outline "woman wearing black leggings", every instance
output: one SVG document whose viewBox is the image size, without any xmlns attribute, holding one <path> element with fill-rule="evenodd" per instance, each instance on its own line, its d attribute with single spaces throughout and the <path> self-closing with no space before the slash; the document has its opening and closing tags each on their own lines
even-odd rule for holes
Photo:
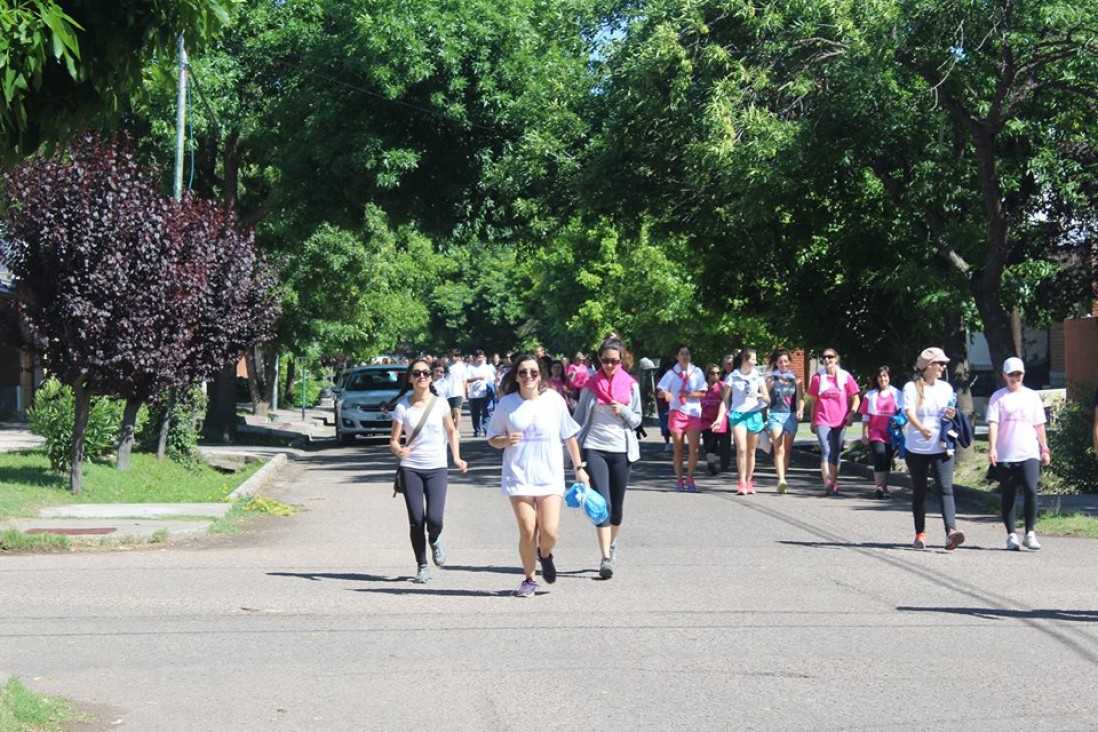
<svg viewBox="0 0 1098 732">
<path fill-rule="evenodd" d="M 993 393 L 986 411 L 986 420 L 988 424 L 989 460 L 1000 480 L 1002 517 L 1007 533 L 1006 549 L 1017 551 L 1023 546 L 1031 550 L 1041 549 L 1035 533 L 1037 510 L 1038 482 L 1041 466 L 1047 466 L 1051 461 L 1045 426 L 1046 419 L 1043 404 L 1038 394 L 1023 385 L 1025 366 L 1021 358 L 1011 357 L 1004 362 L 1003 373 L 1007 386 Z M 1025 538 L 1020 542 L 1016 533 L 1014 512 L 1016 493 L 1020 486 L 1024 491 Z"/>
<path fill-rule="evenodd" d="M 417 571 L 413 581 L 420 585 L 430 580 L 426 549 L 429 541 L 434 563 L 441 568 L 445 562 L 446 554 L 440 539 L 448 480 L 446 448 L 448 442 L 456 467 L 464 474 L 468 465 L 460 456 L 459 438 L 447 400 L 437 397 L 431 384 L 432 364 L 423 359 L 417 359 L 410 364 L 406 373 L 405 387 L 394 401 L 390 449 L 400 460 L 400 471 L 404 486 L 404 496 L 410 527 L 410 539 L 417 563 Z M 407 444 L 401 444 L 402 435 L 407 435 Z"/>
<path fill-rule="evenodd" d="M 599 573 L 604 580 L 613 577 L 617 550 L 617 540 L 623 518 L 623 504 L 628 482 L 631 463 L 639 459 L 639 444 L 634 430 L 643 422 L 638 383 L 620 366 L 625 347 L 619 340 L 607 339 L 599 347 L 600 369 L 587 382 L 581 392 L 575 414 L 582 427 L 579 440 L 591 485 L 608 503 L 609 519 L 596 527 L 601 557 Z"/>
</svg>

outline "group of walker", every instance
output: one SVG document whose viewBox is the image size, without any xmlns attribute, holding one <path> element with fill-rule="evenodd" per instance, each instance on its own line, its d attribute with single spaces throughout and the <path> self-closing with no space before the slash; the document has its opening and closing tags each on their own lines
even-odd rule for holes
<svg viewBox="0 0 1098 732">
<path fill-rule="evenodd" d="M 568 452 L 576 481 L 594 489 L 606 500 L 609 517 L 595 528 L 600 554 L 599 576 L 606 580 L 613 577 L 624 500 L 631 465 L 641 457 L 636 431 L 643 419 L 638 383 L 622 366 L 627 350 L 617 338 L 606 338 L 599 348 L 600 369 L 582 387 L 573 418 L 564 397 L 551 387 L 536 354 L 516 355 L 500 383 L 500 397 L 486 430 L 489 445 L 503 451 L 501 491 L 510 501 L 519 530 L 519 552 L 525 577 L 514 595 L 529 598 L 537 592 L 536 569 L 540 562 L 543 581 L 552 585 L 557 576 L 553 552 L 557 539 L 565 482 L 564 450 Z M 452 413 L 431 387 L 432 364 L 422 358 L 409 363 L 405 388 L 394 409 L 390 449 L 399 458 L 413 549 L 417 562 L 416 583 L 427 583 L 431 577 L 427 559 L 428 546 L 435 566 L 444 566 L 447 557 L 441 541 L 446 493 L 446 446 L 448 442 L 455 465 L 463 474 L 466 470 Z M 405 445 L 401 441 L 406 432 L 410 436 Z"/>
<path fill-rule="evenodd" d="M 673 448 L 674 491 L 695 492 L 700 437 L 705 435 L 711 473 L 716 473 L 711 436 L 729 430 L 735 445 L 738 495 L 756 494 L 755 461 L 757 442 L 763 434 L 771 442 L 779 495 L 788 492 L 787 477 L 795 434 L 804 417 L 806 397 L 811 407 L 810 425 L 820 449 L 820 469 L 825 495 L 838 496 L 840 461 L 847 429 L 860 419 L 863 438 L 872 453 L 876 498 L 890 497 L 889 480 L 894 454 L 894 433 L 901 438 L 912 487 L 912 510 L 915 532 L 914 549 L 927 548 L 925 509 L 929 477 L 932 473 L 941 498 L 945 549 L 952 550 L 964 543 L 965 535 L 957 526 L 953 482 L 958 415 L 954 389 L 942 376 L 949 360 L 940 348 L 930 347 L 918 354 L 915 377 L 900 390 L 893 386 L 888 366 L 876 369 L 873 387 L 863 396 L 855 378 L 840 366 L 840 353 L 829 347 L 821 353 L 822 368 L 811 377 L 807 390 L 791 368 L 791 353 L 781 348 L 770 356 L 768 373 L 760 372 L 756 350 L 747 348 L 734 355 L 727 375 L 712 363 L 703 371 L 692 363 L 690 347 L 683 345 L 676 350 L 676 363 L 664 373 L 656 387 L 656 397 L 668 403 L 667 426 Z M 1006 386 L 991 396 L 986 413 L 992 471 L 1001 484 L 1003 522 L 1008 534 L 1007 549 L 1040 549 L 1034 527 L 1037 510 L 1037 486 L 1040 468 L 1050 463 L 1043 405 L 1037 393 L 1023 386 L 1024 362 L 1013 356 L 1002 364 Z M 1025 537 L 1019 542 L 1014 523 L 1014 501 L 1019 486 L 1024 489 Z"/>
<path fill-rule="evenodd" d="M 962 545 L 966 535 L 957 527 L 953 485 L 955 458 L 950 427 L 957 416 L 954 389 L 941 375 L 950 361 L 939 347 L 925 348 L 916 360 L 916 376 L 900 390 L 892 386 L 888 367 L 880 367 L 864 400 L 854 377 L 840 367 L 840 354 L 830 347 L 821 353 L 822 368 L 812 376 L 807 390 L 792 370 L 790 352 L 778 349 L 769 360 L 769 374 L 760 374 L 754 349 L 743 349 L 723 382 L 713 366 L 704 373 L 692 363 L 689 346 L 676 350 L 677 363 L 661 377 L 655 393 L 669 404 L 668 426 L 674 443 L 675 491 L 695 492 L 700 432 L 729 429 L 736 444 L 737 495 L 755 495 L 755 447 L 765 429 L 773 446 L 778 493 L 788 492 L 787 473 L 797 426 L 804 416 L 806 392 L 811 405 L 811 427 L 820 447 L 824 494 L 839 494 L 839 466 L 845 431 L 859 415 L 874 459 L 875 496 L 886 498 L 893 453 L 891 432 L 902 416 L 906 466 L 911 476 L 915 550 L 927 548 L 925 505 L 930 474 L 939 488 L 947 551 Z M 517 355 L 500 383 L 501 397 L 486 429 L 489 446 L 502 450 L 501 492 L 509 498 L 518 526 L 524 578 L 515 595 L 529 598 L 537 592 L 537 563 L 547 584 L 558 576 L 554 560 L 565 481 L 564 451 L 568 452 L 576 481 L 596 490 L 607 502 L 609 518 L 597 527 L 601 579 L 613 578 L 625 494 L 632 464 L 641 457 L 636 429 L 643 423 L 638 382 L 622 366 L 629 353 L 615 334 L 599 345 L 599 368 L 581 390 L 574 414 L 549 381 L 536 354 Z M 390 449 L 399 458 L 412 545 L 417 562 L 416 583 L 429 582 L 428 547 L 435 566 L 444 566 L 447 557 L 441 541 L 447 482 L 446 444 L 459 471 L 467 471 L 450 406 L 435 394 L 431 376 L 439 366 L 418 358 L 408 365 L 405 388 L 394 410 Z M 1007 386 L 993 394 L 985 414 L 989 429 L 989 460 L 1001 484 L 1003 521 L 1008 533 L 1007 549 L 1040 549 L 1034 530 L 1040 467 L 1051 462 L 1040 395 L 1022 385 L 1025 368 L 1020 358 L 1009 358 L 1002 367 Z M 1019 486 L 1024 489 L 1025 538 L 1019 542 L 1014 523 L 1014 501 Z M 703 399 L 712 421 L 703 425 Z"/>
</svg>

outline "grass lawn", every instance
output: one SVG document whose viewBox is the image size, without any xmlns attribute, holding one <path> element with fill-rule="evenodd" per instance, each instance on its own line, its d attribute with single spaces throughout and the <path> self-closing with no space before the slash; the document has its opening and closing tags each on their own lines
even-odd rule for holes
<svg viewBox="0 0 1098 732">
<path fill-rule="evenodd" d="M 1098 518 L 1079 513 L 1069 514 L 1039 514 L 1035 529 L 1038 535 L 1065 536 L 1075 536 L 1091 538 L 1098 538 Z"/>
<path fill-rule="evenodd" d="M 61 732 L 65 723 L 76 721 L 90 721 L 83 715 L 76 713 L 70 705 L 63 701 L 35 694 L 26 688 L 18 678 L 12 676 L 0 688 L 0 732 Z"/>
<path fill-rule="evenodd" d="M 0 520 L 12 517 L 35 515 L 38 508 L 73 503 L 176 503 L 185 502 L 208 503 L 225 501 L 229 494 L 262 466 L 262 462 L 253 463 L 232 474 L 224 474 L 203 464 L 193 467 L 188 467 L 167 459 L 159 463 L 153 454 L 133 453 L 129 472 L 118 472 L 112 463 L 88 463 L 84 469 L 84 488 L 82 494 L 74 495 L 67 490 L 67 475 L 60 475 L 51 470 L 48 459 L 43 451 L 35 449 L 10 453 L 0 453 Z"/>
</svg>

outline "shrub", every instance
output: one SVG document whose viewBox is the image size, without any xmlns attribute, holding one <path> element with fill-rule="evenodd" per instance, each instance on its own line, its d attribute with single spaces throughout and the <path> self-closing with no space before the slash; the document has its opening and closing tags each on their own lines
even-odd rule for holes
<svg viewBox="0 0 1098 732">
<path fill-rule="evenodd" d="M 197 459 L 197 448 L 208 398 L 199 386 L 179 391 L 171 412 L 166 451 L 169 458 L 182 463 L 191 463 Z M 139 449 L 145 452 L 156 452 L 158 446 L 161 421 L 168 402 L 167 394 L 152 401 L 148 406 L 149 416 L 142 429 L 138 432 L 137 441 Z"/>
<path fill-rule="evenodd" d="M 1055 479 L 1046 486 L 1060 492 L 1098 492 L 1098 461 L 1094 452 L 1092 440 L 1093 414 L 1091 410 L 1075 402 L 1068 401 L 1062 405 L 1056 414 L 1055 423 L 1049 427 L 1048 438 L 1053 458 L 1046 472 Z"/>
<path fill-rule="evenodd" d="M 75 410 L 75 398 L 70 387 L 51 377 L 42 384 L 35 396 L 35 406 L 27 411 L 32 432 L 46 439 L 45 448 L 53 469 L 62 472 L 70 470 Z M 85 438 L 85 461 L 109 455 L 116 447 L 125 405 L 120 401 L 103 397 L 93 397 L 91 401 Z"/>
</svg>

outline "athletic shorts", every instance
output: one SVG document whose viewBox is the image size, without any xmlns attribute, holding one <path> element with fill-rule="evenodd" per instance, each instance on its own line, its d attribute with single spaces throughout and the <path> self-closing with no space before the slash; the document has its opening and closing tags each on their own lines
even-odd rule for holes
<svg viewBox="0 0 1098 732">
<path fill-rule="evenodd" d="M 780 430 L 786 434 L 796 435 L 798 430 L 798 422 L 796 418 L 796 414 L 792 412 L 784 413 L 777 413 L 771 412 L 768 417 L 767 422 L 767 431 L 773 433 Z"/>
<path fill-rule="evenodd" d="M 748 432 L 755 433 L 763 432 L 764 426 L 761 409 L 749 412 L 739 412 L 733 411 L 728 413 L 728 419 L 729 427 L 744 426 Z"/>
<path fill-rule="evenodd" d="M 700 431 L 702 426 L 700 417 L 688 415 L 686 413 L 676 410 L 670 410 L 668 417 L 668 425 L 670 433 L 676 433 L 681 434 L 690 431 Z"/>
<path fill-rule="evenodd" d="M 448 403 L 451 409 L 460 409 L 462 405 L 463 397 L 461 396 L 453 396 L 448 398 Z"/>
</svg>

